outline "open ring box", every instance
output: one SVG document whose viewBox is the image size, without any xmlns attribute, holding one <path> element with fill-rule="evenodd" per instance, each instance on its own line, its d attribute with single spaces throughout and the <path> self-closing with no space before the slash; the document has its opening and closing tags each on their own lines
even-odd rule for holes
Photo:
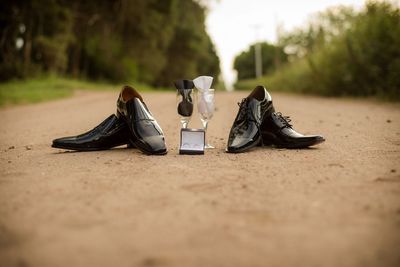
<svg viewBox="0 0 400 267">
<path fill-rule="evenodd" d="M 204 153 L 205 139 L 205 131 L 202 129 L 193 129 L 183 128 L 182 130 L 181 128 L 180 143 L 179 154 L 196 155 L 203 155 Z"/>
</svg>

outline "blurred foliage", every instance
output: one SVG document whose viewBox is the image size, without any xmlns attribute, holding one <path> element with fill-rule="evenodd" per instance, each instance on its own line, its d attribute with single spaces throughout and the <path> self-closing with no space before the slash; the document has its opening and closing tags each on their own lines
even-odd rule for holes
<svg viewBox="0 0 400 267">
<path fill-rule="evenodd" d="M 369 1 L 362 10 L 356 12 L 350 8 L 344 7 L 332 8 L 315 16 L 306 28 L 297 30 L 282 37 L 279 43 L 284 46 L 290 62 L 283 65 L 274 72 L 257 80 L 240 80 L 235 86 L 240 89 L 250 89 L 258 84 L 266 84 L 274 90 L 319 94 L 330 96 L 375 96 L 395 100 L 400 100 L 400 9 L 394 2 L 384 1 Z"/>
<path fill-rule="evenodd" d="M 262 71 L 263 75 L 269 74 L 275 70 L 280 67 L 281 64 L 287 62 L 287 54 L 284 52 L 282 47 L 276 46 L 265 42 L 258 44 L 261 45 L 262 57 Z M 256 77 L 255 70 L 255 48 L 257 44 L 255 44 L 250 46 L 249 50 L 243 52 L 237 56 L 234 61 L 234 68 L 237 72 L 239 80 L 255 78 Z"/>
<path fill-rule="evenodd" d="M 18 78 L 28 78 L 40 74 L 51 72 L 75 78 L 111 80 L 119 82 L 126 81 L 136 81 L 150 84 L 154 86 L 170 86 L 173 80 L 180 78 L 191 78 L 201 74 L 219 77 L 219 61 L 212 43 L 205 29 L 205 9 L 203 1 L 189 0 L 101 0 L 97 1 L 61 0 L 2 0 L 0 4 L 0 81 Z"/>
<path fill-rule="evenodd" d="M 167 55 L 166 60 L 171 63 L 165 65 L 157 79 L 157 84 L 167 85 L 171 83 L 171 78 L 174 79 L 181 77 L 195 77 L 197 74 L 214 76 L 216 84 L 219 73 L 219 59 L 215 56 L 216 52 L 210 38 L 206 32 L 204 26 L 199 27 L 199 22 L 205 22 L 205 15 L 202 7 L 195 2 L 182 0 L 178 10 L 183 11 L 177 13 L 176 22 L 177 25 L 173 34 L 172 39 L 165 53 Z"/>
</svg>

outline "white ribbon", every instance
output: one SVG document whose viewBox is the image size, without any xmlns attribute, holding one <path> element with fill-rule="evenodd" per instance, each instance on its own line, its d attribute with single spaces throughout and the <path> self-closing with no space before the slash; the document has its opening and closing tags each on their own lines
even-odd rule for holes
<svg viewBox="0 0 400 267">
<path fill-rule="evenodd" d="M 199 76 L 193 80 L 193 82 L 196 88 L 201 92 L 207 92 L 211 87 L 213 81 L 213 77 L 209 76 Z"/>
<path fill-rule="evenodd" d="M 206 91 L 207 92 L 204 92 L 200 93 L 200 98 L 198 103 L 198 107 L 199 113 L 204 115 L 209 114 L 206 116 L 212 115 L 212 114 L 214 111 L 214 96 L 213 94 Z"/>
</svg>

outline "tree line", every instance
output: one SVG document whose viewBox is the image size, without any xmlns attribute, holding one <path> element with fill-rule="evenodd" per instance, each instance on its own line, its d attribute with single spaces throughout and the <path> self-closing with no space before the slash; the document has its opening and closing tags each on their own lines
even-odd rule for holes
<svg viewBox="0 0 400 267">
<path fill-rule="evenodd" d="M 174 79 L 192 77 L 203 74 L 219 77 L 219 60 L 212 42 L 205 28 L 205 8 L 200 1 L 192 0 L 99 0 L 95 1 L 65 0 L 3 0 L 0 4 L 0 80 L 31 77 L 43 73 L 56 73 L 76 78 L 99 79 L 114 81 L 137 81 L 156 86 L 170 86 Z"/>
<path fill-rule="evenodd" d="M 313 16 L 307 25 L 281 35 L 275 47 L 282 47 L 287 59 L 287 63 L 277 65 L 270 62 L 265 67 L 273 70 L 259 80 L 247 80 L 255 77 L 242 76 L 240 66 L 236 66 L 239 73 L 239 81 L 236 87 L 245 88 L 261 82 L 276 90 L 301 92 L 335 96 L 347 95 L 364 96 L 379 96 L 392 99 L 400 99 L 400 10 L 395 1 L 368 1 L 361 10 L 355 10 L 351 7 L 341 6 L 334 7 Z M 247 56 L 249 61 L 255 55 L 251 51 Z M 274 52 L 265 51 L 272 58 Z M 237 63 L 241 62 L 240 55 L 236 59 Z"/>
<path fill-rule="evenodd" d="M 261 42 L 259 45 L 262 52 L 261 56 L 262 74 L 265 75 L 269 74 L 276 70 L 281 64 L 287 62 L 288 56 L 284 51 L 283 47 L 266 42 Z M 234 68 L 237 72 L 237 76 L 238 80 L 256 78 L 255 67 L 255 61 L 256 45 L 258 44 L 252 44 L 248 50 L 242 52 L 235 57 L 234 64 Z"/>
</svg>

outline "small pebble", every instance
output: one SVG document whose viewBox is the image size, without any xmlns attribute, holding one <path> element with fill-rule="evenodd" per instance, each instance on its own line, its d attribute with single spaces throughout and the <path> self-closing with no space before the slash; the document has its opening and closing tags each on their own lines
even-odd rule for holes
<svg viewBox="0 0 400 267">
<path fill-rule="evenodd" d="M 25 149 L 28 150 L 32 150 L 32 147 L 30 146 L 25 146 Z"/>
<path fill-rule="evenodd" d="M 389 123 L 393 122 L 389 119 L 385 122 Z"/>
<path fill-rule="evenodd" d="M 397 171 L 395 169 L 391 169 L 391 173 L 395 173 Z"/>
<path fill-rule="evenodd" d="M 7 149 L 11 149 L 9 150 L 14 149 L 15 149 L 15 146 L 11 146 Z"/>
<path fill-rule="evenodd" d="M 9 159 L 8 163 L 12 163 L 11 159 L 10 161 Z"/>
</svg>

